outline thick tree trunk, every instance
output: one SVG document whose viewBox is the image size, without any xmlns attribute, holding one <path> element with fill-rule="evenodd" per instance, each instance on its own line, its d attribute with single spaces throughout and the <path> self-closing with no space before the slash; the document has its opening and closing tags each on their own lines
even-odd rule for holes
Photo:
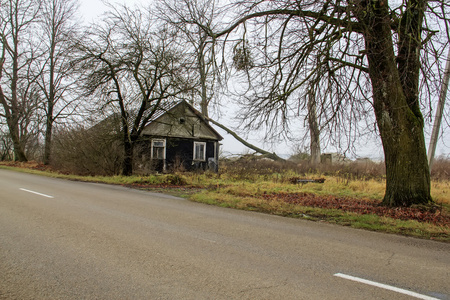
<svg viewBox="0 0 450 300">
<path fill-rule="evenodd" d="M 21 141 L 20 132 L 18 124 L 18 120 L 14 113 L 15 112 L 10 112 L 8 107 L 5 103 L 3 95 L 1 95 L 1 99 L 4 106 L 9 133 L 11 139 L 13 143 L 14 151 L 14 161 L 27 162 L 28 160 L 25 153 L 24 148 L 23 142 Z"/>
<path fill-rule="evenodd" d="M 386 191 L 382 204 L 390 206 L 409 206 L 415 204 L 426 204 L 432 201 L 430 194 L 430 178 L 423 131 L 423 118 L 418 107 L 418 97 L 416 92 L 416 101 L 411 100 L 412 91 L 407 88 L 415 89 L 417 85 L 401 84 L 406 82 L 399 73 L 394 52 L 388 11 L 382 2 L 374 1 L 365 8 L 371 12 L 365 14 L 371 18 L 366 19 L 367 29 L 365 36 L 367 55 L 369 62 L 369 74 L 372 82 L 375 114 L 384 150 L 386 169 Z M 416 72 L 416 65 L 407 71 L 411 73 Z M 410 76 L 409 79 L 416 77 Z"/>
<path fill-rule="evenodd" d="M 131 176 L 133 173 L 133 148 L 134 144 L 128 139 L 127 139 L 125 140 L 124 141 L 124 157 L 122 169 L 122 175 L 127 176 Z"/>
<path fill-rule="evenodd" d="M 377 120 L 384 148 L 386 169 L 386 192 L 383 200 L 383 204 L 391 206 L 409 206 L 413 204 L 426 204 L 432 201 L 430 194 L 430 178 L 425 146 L 422 123 L 411 112 L 404 109 L 403 111 L 404 115 L 400 117 L 401 111 L 394 112 L 385 110 L 380 113 L 381 117 L 377 117 Z"/>
<path fill-rule="evenodd" d="M 133 173 L 133 154 L 134 140 L 129 132 L 128 119 L 128 114 L 125 110 L 123 105 L 123 101 L 124 100 L 120 101 L 121 111 L 122 132 L 124 155 L 122 167 L 122 175 L 127 176 L 131 176 Z M 121 97 L 119 94 L 119 98 Z"/>
<path fill-rule="evenodd" d="M 14 160 L 16 161 L 23 162 L 27 162 L 28 160 L 25 153 L 23 149 L 22 142 L 21 144 L 20 139 L 16 133 L 10 133 L 11 138 L 12 138 L 14 149 Z"/>
</svg>

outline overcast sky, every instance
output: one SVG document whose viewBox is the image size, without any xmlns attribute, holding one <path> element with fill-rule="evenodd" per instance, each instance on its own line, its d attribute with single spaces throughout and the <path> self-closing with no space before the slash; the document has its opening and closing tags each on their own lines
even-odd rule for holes
<svg viewBox="0 0 450 300">
<path fill-rule="evenodd" d="M 255 132 L 248 136 L 248 141 L 268 151 L 275 152 L 279 155 L 284 157 L 294 153 L 294 146 L 288 143 L 277 144 L 273 146 L 268 143 L 263 143 L 262 138 L 265 134 Z M 89 23 L 96 20 L 106 9 L 106 7 L 101 0 L 80 0 L 80 11 L 83 18 L 84 22 Z M 232 154 L 253 153 L 221 129 L 215 128 L 225 138 L 222 142 L 222 151 L 226 154 Z M 376 142 L 371 142 L 356 146 L 357 150 L 357 157 L 369 157 L 375 159 L 383 159 L 383 150 L 379 141 Z M 450 130 L 446 128 L 446 134 L 439 137 L 438 145 L 436 151 L 436 157 L 440 155 L 450 156 Z M 219 121 L 228 126 L 233 126 L 232 118 L 233 110 L 227 108 L 227 115 L 221 117 Z M 125 3 L 131 5 L 142 3 L 148 3 L 152 0 L 119 0 L 112 3 Z M 432 128 L 425 128 L 425 138 L 428 145 Z M 334 147 L 322 149 L 322 153 L 329 152 L 338 152 Z M 450 111 L 449 108 L 450 103 L 447 103 L 446 112 Z M 442 132 L 442 126 L 447 127 L 445 120 L 441 126 Z"/>
</svg>

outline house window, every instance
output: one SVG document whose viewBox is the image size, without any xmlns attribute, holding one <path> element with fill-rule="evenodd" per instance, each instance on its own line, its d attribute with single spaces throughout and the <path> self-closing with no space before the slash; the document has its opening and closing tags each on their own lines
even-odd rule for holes
<svg viewBox="0 0 450 300">
<path fill-rule="evenodd" d="M 205 161 L 206 157 L 206 143 L 204 142 L 194 142 L 194 154 L 193 158 L 194 160 L 198 160 Z"/>
<path fill-rule="evenodd" d="M 152 142 L 151 155 L 152 159 L 165 159 L 165 155 L 166 153 L 165 149 L 166 145 L 166 141 L 163 139 L 153 139 Z"/>
</svg>

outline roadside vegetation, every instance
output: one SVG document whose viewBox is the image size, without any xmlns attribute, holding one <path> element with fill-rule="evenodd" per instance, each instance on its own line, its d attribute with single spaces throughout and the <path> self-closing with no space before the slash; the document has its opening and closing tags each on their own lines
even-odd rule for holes
<svg viewBox="0 0 450 300">
<path fill-rule="evenodd" d="M 66 170 L 62 172 L 37 163 L 0 162 L 0 167 L 67 179 L 120 185 L 184 197 L 190 200 L 211 205 L 316 221 L 333 223 L 350 227 L 436 240 L 450 243 L 450 160 L 442 158 L 437 160 L 431 174 L 432 179 L 431 192 L 434 201 L 433 205 L 391 208 L 380 205 L 385 191 L 384 164 L 370 161 L 352 162 L 340 165 L 321 165 L 314 170 L 305 162 L 277 162 L 248 155 L 235 160 L 224 160 L 219 173 L 195 173 L 177 172 L 170 174 L 160 174 L 133 176 L 96 176 L 74 175 Z M 302 183 L 301 179 L 325 179 L 323 183 L 312 182 Z"/>
</svg>

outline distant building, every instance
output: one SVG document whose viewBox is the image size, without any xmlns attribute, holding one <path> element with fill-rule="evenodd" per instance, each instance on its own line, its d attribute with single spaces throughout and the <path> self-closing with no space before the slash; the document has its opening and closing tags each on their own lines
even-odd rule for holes
<svg viewBox="0 0 450 300">
<path fill-rule="evenodd" d="M 322 154 L 321 155 L 321 163 L 325 164 L 329 164 L 344 163 L 351 161 L 343 155 L 338 153 L 324 153 Z"/>
</svg>

